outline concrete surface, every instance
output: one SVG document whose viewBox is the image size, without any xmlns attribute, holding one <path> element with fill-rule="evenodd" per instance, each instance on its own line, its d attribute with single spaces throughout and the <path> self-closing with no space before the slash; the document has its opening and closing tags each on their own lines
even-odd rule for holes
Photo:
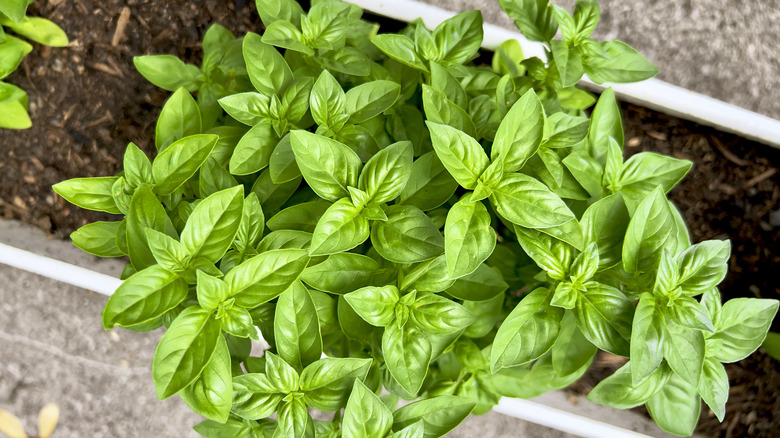
<svg viewBox="0 0 780 438">
<path fill-rule="evenodd" d="M 601 20 L 593 35 L 597 40 L 620 39 L 641 52 L 661 70 L 657 78 L 765 115 L 780 120 L 780 11 L 780 3 L 776 0 L 685 0 L 681 1 L 661 0 L 600 0 Z M 514 23 L 501 10 L 496 0 L 419 0 L 442 8 L 459 12 L 472 9 L 481 9 L 487 22 L 515 30 Z M 575 0 L 552 0 L 553 3 L 572 11 Z"/>
<path fill-rule="evenodd" d="M 0 407 L 20 417 L 32 436 L 36 431 L 38 410 L 51 401 L 59 405 L 62 414 L 54 438 L 197 437 L 191 428 L 201 420 L 176 397 L 160 402 L 155 395 L 151 374 L 151 360 L 162 331 L 144 334 L 121 330 L 103 331 L 99 315 L 108 297 L 66 285 L 0 264 Z M 123 265 L 118 261 L 98 259 L 85 254 L 66 241 L 50 240 L 38 229 L 16 222 L 0 220 L 0 242 L 109 274 L 118 276 Z M 505 438 L 567 438 L 573 436 L 496 413 L 490 413 L 483 416 L 469 418 L 449 436 L 456 438 L 486 437 Z M 635 413 L 616 410 L 592 404 L 581 398 L 573 405 L 563 392 L 552 392 L 541 397 L 536 401 L 658 437 L 668 437 L 649 420 Z"/>
</svg>

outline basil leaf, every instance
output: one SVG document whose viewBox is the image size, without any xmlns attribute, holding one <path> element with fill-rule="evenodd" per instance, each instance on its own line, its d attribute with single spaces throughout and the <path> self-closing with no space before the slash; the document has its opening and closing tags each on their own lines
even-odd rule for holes
<svg viewBox="0 0 780 438">
<path fill-rule="evenodd" d="M 603 91 L 594 108 L 591 117 L 588 135 L 591 156 L 597 159 L 600 163 L 604 164 L 610 137 L 616 141 L 618 146 L 622 146 L 624 142 L 624 133 L 620 113 L 620 108 L 617 103 L 613 89 L 610 87 Z"/>
<path fill-rule="evenodd" d="M 200 169 L 198 180 L 198 189 L 201 197 L 207 197 L 219 191 L 228 189 L 237 186 L 237 182 L 230 172 L 215 159 L 213 157 L 209 157 Z"/>
<path fill-rule="evenodd" d="M 172 55 L 148 55 L 144 56 L 134 56 L 133 61 L 134 65 L 140 74 L 150 82 L 156 86 L 172 92 L 182 87 L 191 92 L 197 91 L 201 81 L 200 77 L 201 73 L 200 69 L 196 66 L 191 64 L 186 64 L 178 58 Z"/>
<path fill-rule="evenodd" d="M 342 434 L 344 438 L 384 438 L 390 432 L 393 421 L 393 414 L 369 388 L 359 380 L 355 380 L 344 414 L 342 425 Z"/>
<path fill-rule="evenodd" d="M 586 242 L 594 242 L 598 245 L 599 255 L 599 270 L 609 268 L 621 262 L 623 242 L 630 221 L 630 217 L 621 194 L 614 194 L 603 198 L 590 205 L 583 215 L 581 220 Z"/>
<path fill-rule="evenodd" d="M 665 340 L 664 320 L 663 315 L 658 307 L 655 297 L 649 293 L 643 293 L 636 308 L 631 331 L 630 347 L 631 367 L 630 367 L 632 382 L 636 384 L 640 383 L 660 366 L 664 356 L 664 344 L 669 341 Z"/>
<path fill-rule="evenodd" d="M 88 253 L 94 255 L 102 257 L 120 257 L 125 254 L 118 248 L 116 242 L 120 221 L 111 222 L 99 221 L 81 227 L 70 235 L 73 244 Z"/>
<path fill-rule="evenodd" d="M 718 361 L 711 358 L 705 358 L 698 387 L 698 392 L 702 398 L 712 410 L 721 423 L 725 415 L 726 405 L 729 394 L 729 378 L 723 365 Z"/>
<path fill-rule="evenodd" d="M 704 358 L 705 341 L 701 331 L 681 326 L 670 321 L 666 321 L 666 341 L 663 345 L 664 349 L 664 356 L 675 374 L 682 378 L 695 388 L 698 386 L 699 380 L 702 370 Z"/>
<path fill-rule="evenodd" d="M 552 40 L 558 29 L 558 24 L 553 14 L 552 8 L 546 0 L 499 0 L 499 3 L 508 16 L 513 19 L 516 25 L 525 37 L 533 41 L 548 42 Z"/>
<path fill-rule="evenodd" d="M 400 94 L 400 87 L 397 83 L 390 81 L 378 80 L 365 83 L 351 89 L 345 94 L 346 111 L 349 115 L 349 123 L 357 124 L 373 118 L 393 106 Z"/>
<path fill-rule="evenodd" d="M 171 96 L 165 104 L 158 118 L 155 130 L 155 146 L 158 151 L 162 151 L 172 143 L 185 137 L 192 135 L 201 134 L 202 130 L 201 112 L 195 100 L 187 90 L 183 88 L 178 88 Z M 126 178 L 133 185 L 138 185 L 132 183 L 127 175 L 127 166 L 125 165 Z"/>
<path fill-rule="evenodd" d="M 396 432 L 390 433 L 386 438 L 424 438 L 424 423 L 422 419 Z"/>
<path fill-rule="evenodd" d="M 587 290 L 583 293 L 578 293 L 574 312 L 578 326 L 586 338 L 597 347 L 614 354 L 625 356 L 629 356 L 629 339 L 634 309 L 632 304 L 621 291 L 610 286 L 595 282 L 589 282 L 585 284 Z"/>
<path fill-rule="evenodd" d="M 315 230 L 317 223 L 330 206 L 328 202 L 307 202 L 291 206 L 283 210 L 272 217 L 267 221 L 267 227 L 273 231 L 284 230 L 296 230 L 311 233 Z"/>
<path fill-rule="evenodd" d="M 316 315 L 316 307 L 306 287 L 301 282 L 296 282 L 280 295 L 276 307 L 274 325 L 274 338 L 279 356 L 286 362 L 299 370 L 318 360 L 322 353 L 322 340 L 318 321 L 309 317 L 311 315 Z"/>
<path fill-rule="evenodd" d="M 512 107 L 500 123 L 491 152 L 492 161 L 502 160 L 504 172 L 514 172 L 522 168 L 526 161 L 535 154 L 543 138 L 545 121 L 541 103 L 534 91 L 530 90 L 523 95 Z"/>
<path fill-rule="evenodd" d="M 264 210 L 273 214 L 290 199 L 299 187 L 302 179 L 299 177 L 287 182 L 279 184 L 275 184 L 271 179 L 270 172 L 266 169 L 258 177 L 252 187 L 252 191 L 257 197 Z"/>
<path fill-rule="evenodd" d="M 385 210 L 388 218 L 386 221 L 376 222 L 371 226 L 371 241 L 374 248 L 384 259 L 397 263 L 412 263 L 424 261 L 441 255 L 444 250 L 444 239 L 438 229 L 430 218 L 416 207 L 405 205 L 392 205 Z"/>
<path fill-rule="evenodd" d="M 473 401 L 461 397 L 441 396 L 415 402 L 402 407 L 395 412 L 394 417 L 393 430 L 400 430 L 421 421 L 424 426 L 424 438 L 437 438 L 443 436 L 456 427 L 469 415 L 475 406 Z"/>
<path fill-rule="evenodd" d="M 292 82 L 293 78 L 292 72 L 283 57 L 275 48 L 262 42 L 261 36 L 249 31 L 244 38 L 242 48 L 248 74 L 251 82 L 255 89 L 262 94 L 268 96 L 279 94 Z"/>
<path fill-rule="evenodd" d="M 294 156 L 291 146 L 289 133 L 277 143 L 269 160 L 269 174 L 271 181 L 275 184 L 282 184 L 300 178 L 301 174 Z"/>
<path fill-rule="evenodd" d="M 727 272 L 731 246 L 729 241 L 708 240 L 689 247 L 677 257 L 677 263 L 679 267 L 679 275 L 677 283 L 686 295 L 694 296 L 710 290 L 722 281 Z"/>
<path fill-rule="evenodd" d="M 449 210 L 445 225 L 445 255 L 449 277 L 455 279 L 473 273 L 492 253 L 496 244 L 496 233 L 490 225 L 491 219 L 487 209 L 481 202 L 474 202 L 469 198 L 464 197 Z"/>
<path fill-rule="evenodd" d="M 482 42 L 483 34 L 482 15 L 480 11 L 476 10 L 461 13 L 442 22 L 433 32 L 433 36 L 438 52 L 438 59 L 454 63 L 463 63 L 475 56 Z"/>
<path fill-rule="evenodd" d="M 158 265 L 153 265 L 147 268 L 137 272 L 124 281 L 110 297 L 102 313 L 103 326 L 107 330 L 117 325 L 125 327 L 136 325 L 155 319 L 175 307 L 187 297 L 188 291 L 187 283 L 174 273 Z"/>
<path fill-rule="evenodd" d="M 670 301 L 664 309 L 666 315 L 668 319 L 682 326 L 696 330 L 714 332 L 714 327 L 712 323 L 705 307 L 693 298 L 685 297 L 680 297 Z"/>
<path fill-rule="evenodd" d="M 756 350 L 762 343 L 778 309 L 778 300 L 737 298 L 727 301 L 723 306 L 715 326 L 716 330 L 714 335 L 707 340 L 708 349 L 713 359 L 723 362 L 735 362 L 743 359 Z"/>
<path fill-rule="evenodd" d="M 662 187 L 664 192 L 669 192 L 690 170 L 692 162 L 649 152 L 641 152 L 628 159 L 623 165 L 617 180 L 617 184 L 620 188 L 620 192 L 635 205 L 642 201 L 646 195 L 658 186 Z"/>
<path fill-rule="evenodd" d="M 219 137 L 212 134 L 198 134 L 182 138 L 172 143 L 155 158 L 152 164 L 152 171 L 156 184 L 155 191 L 162 196 L 171 194 L 195 174 L 204 163 L 215 146 Z"/>
<path fill-rule="evenodd" d="M 622 251 L 623 255 L 623 268 L 629 273 L 649 272 L 656 269 L 664 249 L 670 249 L 675 243 L 676 224 L 669 203 L 665 197 L 661 188 L 659 187 L 646 197 L 637 208 L 632 217 L 627 229 Z"/>
<path fill-rule="evenodd" d="M 258 254 L 271 250 L 278 249 L 305 249 L 309 244 L 311 240 L 311 233 L 295 230 L 278 230 L 270 233 L 261 240 L 257 247 Z"/>
<path fill-rule="evenodd" d="M 220 325 L 212 316 L 212 312 L 195 307 L 188 307 L 178 315 L 160 341 L 155 352 L 152 371 L 158 398 L 165 399 L 187 387 L 198 377 L 209 362 L 216 348 L 220 335 Z"/>
<path fill-rule="evenodd" d="M 558 336 L 551 350 L 551 360 L 553 368 L 556 374 L 562 377 L 572 375 L 582 368 L 588 366 L 593 360 L 598 350 L 598 348 L 587 340 L 577 326 L 576 321 L 571 312 L 566 312 L 561 324 L 561 328 Z"/>
<path fill-rule="evenodd" d="M 286 392 L 280 387 L 279 383 L 272 380 L 269 375 L 256 373 L 251 373 L 237 376 L 233 380 L 233 398 L 231 411 L 243 418 L 249 420 L 256 420 L 267 417 L 275 413 Z M 271 353 L 267 353 L 269 358 L 274 355 Z M 292 371 L 294 377 L 297 378 L 293 369 Z"/>
<path fill-rule="evenodd" d="M 190 215 L 182 232 L 181 241 L 184 246 L 193 257 L 203 257 L 210 261 L 215 262 L 221 258 L 233 242 L 241 222 L 243 206 L 243 186 L 239 186 L 218 192 L 206 198 L 196 206 Z"/>
<path fill-rule="evenodd" d="M 432 346 L 428 337 L 412 324 L 401 325 L 397 322 L 386 326 L 382 339 L 382 349 L 388 370 L 402 388 L 413 396 L 418 393 L 428 372 L 428 367 L 432 359 Z"/>
<path fill-rule="evenodd" d="M 400 298 L 398 289 L 392 285 L 389 285 L 380 287 L 368 286 L 346 294 L 344 298 L 359 316 L 364 320 L 373 326 L 382 327 L 389 325 L 395 318 L 395 308 Z"/>
<path fill-rule="evenodd" d="M 226 275 L 224 279 L 229 286 L 231 295 L 236 300 L 234 304 L 250 309 L 273 299 L 290 287 L 298 278 L 305 268 L 309 260 L 307 252 L 301 249 L 278 249 L 268 251 L 253 257 L 237 266 Z"/>
<path fill-rule="evenodd" d="M 250 193 L 244 200 L 240 224 L 235 237 L 233 244 L 241 253 L 246 252 L 248 249 L 256 247 L 262 236 L 264 228 L 264 216 L 262 208 L 258 199 L 254 193 Z"/>
<path fill-rule="evenodd" d="M 313 420 L 307 409 L 305 401 L 294 394 L 291 398 L 282 402 L 279 407 L 277 412 L 278 424 L 277 428 L 273 435 L 274 437 L 301 438 L 314 438 L 314 425 Z"/>
<path fill-rule="evenodd" d="M 239 140 L 231 157 L 229 162 L 230 172 L 235 175 L 248 175 L 259 171 L 265 168 L 269 163 L 273 152 L 279 140 L 274 131 L 270 122 L 263 120 L 254 126 Z"/>
<path fill-rule="evenodd" d="M 560 327 L 560 322 L 564 315 L 563 309 L 551 306 L 550 301 L 552 294 L 548 289 L 538 288 L 523 298 L 507 317 L 498 330 L 491 351 L 491 368 L 494 373 L 502 368 L 525 364 L 540 357 L 551 349 L 559 333 Z"/>
<path fill-rule="evenodd" d="M 63 181 L 52 186 L 55 191 L 67 201 L 82 208 L 95 211 L 101 211 L 114 214 L 120 214 L 120 210 L 117 207 L 112 194 L 112 187 L 119 177 L 95 177 L 91 178 L 76 178 Z"/>
<path fill-rule="evenodd" d="M 262 36 L 262 42 L 271 45 L 303 53 L 310 56 L 314 54 L 314 51 L 306 45 L 304 38 L 300 30 L 291 23 L 287 21 L 278 20 L 271 23 L 267 26 Z"/>
<path fill-rule="evenodd" d="M 207 274 L 203 271 L 198 270 L 196 274 L 197 288 L 197 300 L 201 307 L 207 310 L 214 310 L 219 307 L 221 303 L 227 299 L 229 295 L 229 288 L 225 282 L 220 279 Z"/>
<path fill-rule="evenodd" d="M 308 77 L 301 77 L 295 79 L 286 89 L 282 97 L 281 105 L 285 114 L 286 119 L 292 123 L 299 123 L 309 109 L 309 105 L 310 95 L 314 80 Z"/>
<path fill-rule="evenodd" d="M 400 203 L 416 206 L 424 211 L 435 209 L 445 203 L 454 193 L 459 184 L 452 177 L 437 156 L 435 152 L 431 151 L 423 155 L 413 162 L 408 182 L 401 192 L 399 199 Z"/>
<path fill-rule="evenodd" d="M 375 272 L 379 270 L 379 264 L 372 258 L 358 254 L 348 253 L 338 253 L 328 256 L 324 262 L 311 266 L 304 270 L 301 280 L 312 288 L 336 294 L 343 294 L 354 291 L 369 283 Z"/>
<path fill-rule="evenodd" d="M 409 317 L 412 322 L 427 333 L 434 334 L 450 334 L 464 329 L 474 321 L 474 316 L 461 305 L 447 298 L 430 293 L 418 293 L 416 299 L 410 309 Z"/>
<path fill-rule="evenodd" d="M 588 50 L 583 63 L 584 70 L 590 79 L 597 83 L 611 82 L 616 83 L 638 82 L 655 76 L 659 70 L 637 51 L 621 41 L 615 40 L 601 43 L 599 50 Z"/>
<path fill-rule="evenodd" d="M 256 92 L 244 92 L 222 97 L 218 102 L 228 115 L 240 123 L 251 126 L 270 121 L 270 107 L 271 101 L 270 96 Z"/>
<path fill-rule="evenodd" d="M 415 48 L 414 42 L 408 36 L 397 34 L 382 34 L 371 37 L 371 42 L 380 50 L 389 57 L 403 64 L 416 69 L 426 71 L 428 70 Z"/>
<path fill-rule="evenodd" d="M 492 299 L 508 289 L 508 284 L 504 281 L 500 272 L 497 268 L 489 266 L 485 264 L 480 264 L 476 270 L 472 273 L 457 279 L 446 291 L 447 294 L 458 299 L 473 301 L 483 301 Z"/>
<path fill-rule="evenodd" d="M 312 256 L 321 255 L 326 255 L 349 250 L 364 242 L 369 236 L 369 227 L 368 220 L 362 213 L 362 209 L 355 207 L 350 200 L 345 198 L 331 205 L 320 218 L 313 232 L 310 252 Z"/>
<path fill-rule="evenodd" d="M 423 83 L 423 107 L 428 122 L 431 122 L 449 126 L 463 132 L 467 135 L 473 137 L 477 137 L 477 129 L 473 121 L 467 111 L 448 99 L 445 93 Z"/>
<path fill-rule="evenodd" d="M 691 436 L 700 417 L 701 407 L 701 400 L 697 393 L 697 388 L 673 373 L 666 384 L 652 398 L 647 401 L 646 406 L 651 416 L 661 429 L 669 433 L 680 436 Z"/>
<path fill-rule="evenodd" d="M 566 276 L 569 270 L 574 254 L 572 247 L 561 241 L 535 230 L 527 229 L 515 226 L 514 229 L 518 241 L 526 254 L 542 269 L 552 278 L 558 280 L 563 280 Z"/>
<path fill-rule="evenodd" d="M 372 359 L 346 358 L 323 358 L 306 367 L 301 374 L 300 387 L 304 394 L 304 399 L 308 406 L 327 412 L 335 411 L 344 407 L 348 400 L 350 393 L 355 381 L 365 379 L 371 365 Z"/>
<path fill-rule="evenodd" d="M 149 228 L 162 232 L 171 237 L 178 237 L 175 228 L 160 202 L 148 186 L 143 185 L 136 190 L 131 199 L 126 219 L 126 239 L 131 263 L 138 270 L 155 264 L 155 259 L 150 249 L 146 232 Z"/>
<path fill-rule="evenodd" d="M 456 181 L 466 189 L 474 189 L 479 177 L 487 168 L 489 164 L 488 158 L 481 146 L 477 141 L 463 132 L 449 126 L 439 124 L 428 121 L 426 124 L 430 131 L 434 150 L 444 166 Z"/>
<path fill-rule="evenodd" d="M 304 178 L 311 188 L 322 198 L 334 202 L 349 195 L 347 187 L 356 187 L 360 170 L 362 164 L 358 155 L 348 147 L 338 141 L 304 131 L 296 130 L 291 133 L 291 145 L 299 168 Z"/>
<path fill-rule="evenodd" d="M 553 40 L 551 44 L 552 53 L 560 80 L 563 87 L 567 87 L 575 85 L 582 77 L 584 72 L 581 58 L 574 47 L 570 47 L 565 41 Z"/>
<path fill-rule="evenodd" d="M 619 409 L 629 409 L 644 404 L 665 387 L 673 375 L 668 366 L 662 365 L 640 382 L 635 382 L 631 376 L 632 360 L 595 386 L 587 396 L 588 400 L 595 403 Z"/>
<path fill-rule="evenodd" d="M 365 165 L 359 177 L 358 188 L 368 194 L 370 201 L 381 203 L 390 201 L 398 197 L 404 188 L 411 174 L 413 159 L 413 151 L 412 144 L 407 141 L 401 141 L 393 144 L 383 149 L 372 157 Z"/>
<path fill-rule="evenodd" d="M 303 10 L 296 0 L 255 0 L 258 13 L 263 23 L 266 27 L 270 26 L 273 22 L 281 20 L 289 22 L 297 26 L 303 14 Z"/>
<path fill-rule="evenodd" d="M 214 353 L 200 376 L 191 384 L 180 392 L 181 399 L 196 413 L 214 421 L 226 422 L 229 416 L 232 403 L 233 389 L 231 375 L 231 369 L 230 354 L 224 337 L 219 337 Z"/>
</svg>

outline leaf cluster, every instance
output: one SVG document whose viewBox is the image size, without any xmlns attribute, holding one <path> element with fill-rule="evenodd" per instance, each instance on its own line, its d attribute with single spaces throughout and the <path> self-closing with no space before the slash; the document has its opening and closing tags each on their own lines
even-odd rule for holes
<svg viewBox="0 0 780 438">
<path fill-rule="evenodd" d="M 32 51 L 32 45 L 25 41 L 22 37 L 37 43 L 54 47 L 65 47 L 68 43 L 68 39 L 64 31 L 54 23 L 44 18 L 26 16 L 27 7 L 35 0 L 2 0 L 0 4 L 0 128 L 17 129 L 27 129 L 32 125 L 28 112 L 28 95 L 23 89 L 2 80 L 15 71 L 21 63 L 24 56 Z"/>
<path fill-rule="evenodd" d="M 665 195 L 687 174 L 691 162 L 647 152 L 623 160 L 623 130 L 615 95 L 609 88 L 598 99 L 572 86 L 583 73 L 610 81 L 638 81 L 656 73 L 642 56 L 618 42 L 597 43 L 589 37 L 600 13 L 595 1 L 579 0 L 572 15 L 541 0 L 500 1 L 526 35 L 547 45 L 549 59 L 524 58 L 516 41 L 501 45 L 489 66 L 472 66 L 482 41 L 482 15 L 472 11 L 455 16 L 430 31 L 419 19 L 397 34 L 377 34 L 377 26 L 362 20 L 360 8 L 337 0 L 315 0 L 307 13 L 293 0 L 256 2 L 267 31 L 238 38 L 214 24 L 204 36 L 204 62 L 200 68 L 165 55 L 135 58 L 139 71 L 156 85 L 174 91 L 157 121 L 154 160 L 130 143 L 121 175 L 71 179 L 53 187 L 65 199 L 83 208 L 124 215 L 120 221 L 90 223 L 71 235 L 75 245 L 96 256 L 129 256 L 123 282 L 102 313 L 104 328 L 119 326 L 140 332 L 167 327 L 153 359 L 154 386 L 161 400 L 176 394 L 207 420 L 195 427 L 202 436 L 309 437 L 437 437 L 445 434 L 471 413 L 486 413 L 503 397 L 530 397 L 571 384 L 585 372 L 599 350 L 630 358 L 628 364 L 596 386 L 589 399 L 622 409 L 644 404 L 665 431 L 689 435 L 698 420 L 701 399 L 722 419 L 729 384 L 722 363 L 741 360 L 760 345 L 779 305 L 775 300 L 738 299 L 722 304 L 716 286 L 725 277 L 730 255 L 729 242 L 707 241 L 692 245 L 680 214 Z M 331 421 L 313 420 L 309 408 L 333 413 Z M 260 357 L 251 346 L 262 338 L 267 343 Z M 398 399 L 418 400 L 398 409 Z M 559 28 L 564 41 L 552 39 Z"/>
</svg>

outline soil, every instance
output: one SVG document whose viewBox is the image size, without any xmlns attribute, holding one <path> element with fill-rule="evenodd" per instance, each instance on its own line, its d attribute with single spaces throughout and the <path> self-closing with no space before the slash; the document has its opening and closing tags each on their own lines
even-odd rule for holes
<svg viewBox="0 0 780 438">
<path fill-rule="evenodd" d="M 31 15 L 44 16 L 62 25 L 73 43 L 63 50 L 37 46 L 25 59 L 20 69 L 6 80 L 28 90 L 33 130 L 0 131 L 0 217 L 36 224 L 56 237 L 63 238 L 79 227 L 92 221 L 111 219 L 110 215 L 88 212 L 68 204 L 51 190 L 51 185 L 67 178 L 112 175 L 119 171 L 125 147 L 131 140 L 151 155 L 155 120 L 169 93 L 150 84 L 136 72 L 131 62 L 134 55 L 168 53 L 198 65 L 201 39 L 209 23 L 218 22 L 237 34 L 262 29 L 250 0 L 205 0 L 194 2 L 183 0 L 40 0 L 30 7 Z M 654 151 L 694 161 L 693 169 L 670 196 L 685 215 L 694 242 L 709 239 L 731 239 L 733 250 L 729 275 L 720 287 L 724 298 L 747 297 L 780 298 L 780 284 L 773 269 L 780 261 L 780 151 L 731 135 L 626 103 L 622 107 L 626 132 L 626 152 Z M 707 436 L 734 437 L 741 436 L 772 437 L 780 430 L 780 401 L 774 394 L 780 383 L 777 362 L 760 351 L 746 360 L 727 366 L 732 386 L 725 422 L 721 423 L 706 408 L 697 431 Z M 604 355 L 597 360 L 590 373 L 573 387 L 582 394 L 620 365 L 620 359 Z M 125 29 L 117 35 L 117 23 L 124 7 L 130 12 Z"/>
</svg>

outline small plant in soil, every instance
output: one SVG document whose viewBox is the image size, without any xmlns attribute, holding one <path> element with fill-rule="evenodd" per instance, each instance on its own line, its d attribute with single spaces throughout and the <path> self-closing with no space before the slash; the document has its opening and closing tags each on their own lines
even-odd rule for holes
<svg viewBox="0 0 780 438">
<path fill-rule="evenodd" d="M 68 39 L 63 30 L 51 21 L 43 18 L 26 16 L 27 7 L 35 0 L 0 0 L 0 80 L 5 78 L 17 69 L 25 55 L 32 51 L 32 46 L 19 37 L 24 37 L 30 40 L 47 46 L 62 47 L 68 45 Z M 31 121 L 27 112 L 28 104 L 27 92 L 12 84 L 0 81 L 0 128 L 25 129 L 31 127 Z"/>
<path fill-rule="evenodd" d="M 136 57 L 137 69 L 153 83 L 173 91 L 157 122 L 154 161 L 130 143 L 120 176 L 65 180 L 53 188 L 67 200 L 83 208 L 124 215 L 122 221 L 90 223 L 72 234 L 74 244 L 96 256 L 130 256 L 121 284 L 102 313 L 104 328 L 120 326 L 139 332 L 167 327 L 151 364 L 158 397 L 178 395 L 206 420 L 194 428 L 203 436 L 310 437 L 436 437 L 444 435 L 471 413 L 484 414 L 503 397 L 527 398 L 570 385 L 587 371 L 599 349 L 631 359 L 592 390 L 589 400 L 623 409 L 645 404 L 658 425 L 673 434 L 691 435 L 703 401 L 722 419 L 730 387 L 722 364 L 744 358 L 761 345 L 779 304 L 775 300 L 735 299 L 722 304 L 717 285 L 726 276 L 730 243 L 714 240 L 692 244 L 679 212 L 665 196 L 689 171 L 690 161 L 644 152 L 624 161 L 621 117 L 611 88 L 597 98 L 574 86 L 584 74 L 599 82 L 632 82 L 652 77 L 658 70 L 636 51 L 620 41 L 598 42 L 589 37 L 600 17 L 596 1 L 578 1 L 572 14 L 543 0 L 500 0 L 526 38 L 544 43 L 547 59 L 525 58 L 516 40 L 500 45 L 489 66 L 473 64 L 482 41 L 482 17 L 476 10 L 457 15 L 431 31 L 418 19 L 398 33 L 382 33 L 353 5 L 335 0 L 317 0 L 307 12 L 291 0 L 257 0 L 266 32 L 237 38 L 216 24 L 206 32 L 200 69 L 167 55 Z M 259 357 L 252 355 L 252 344 L 263 336 L 265 349 Z M 311 408 L 333 415 L 310 416 Z"/>
</svg>

